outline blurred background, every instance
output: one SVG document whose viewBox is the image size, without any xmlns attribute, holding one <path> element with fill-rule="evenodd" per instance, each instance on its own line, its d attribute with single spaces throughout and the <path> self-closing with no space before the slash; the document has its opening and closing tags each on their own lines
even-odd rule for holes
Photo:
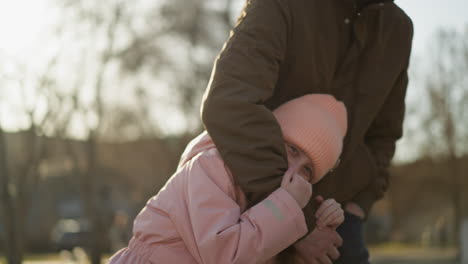
<svg viewBox="0 0 468 264">
<path fill-rule="evenodd" d="M 130 237 L 133 219 L 149 198 L 157 192 L 174 171 L 181 153 L 188 141 L 202 131 L 199 115 L 201 97 L 207 85 L 214 59 L 225 41 L 245 0 L 18 0 L 12 1 L 0 0 L 0 263 L 104 263 L 110 254 L 125 246 Z M 463 257 L 468 259 L 468 178 L 468 15 L 468 1 L 396 0 L 413 20 L 415 29 L 404 137 L 399 143 L 392 169 L 391 187 L 384 200 L 376 204 L 366 226 L 366 234 L 374 263 L 461 263 Z"/>
</svg>

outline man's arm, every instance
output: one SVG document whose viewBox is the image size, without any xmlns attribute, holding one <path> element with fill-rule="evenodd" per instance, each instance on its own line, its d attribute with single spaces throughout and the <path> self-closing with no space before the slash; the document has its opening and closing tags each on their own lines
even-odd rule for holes
<svg viewBox="0 0 468 264">
<path fill-rule="evenodd" d="M 256 203 L 279 186 L 283 175 L 287 167 L 287 160 L 280 128 L 271 111 L 263 105 L 266 100 L 272 96 L 277 81 L 280 65 L 284 58 L 287 47 L 287 38 L 290 19 L 286 0 L 248 0 L 236 26 L 215 63 L 209 85 L 205 94 L 201 112 L 204 125 L 219 150 L 222 157 L 234 176 L 236 183 L 240 185 L 249 200 L 250 204 Z"/>
</svg>

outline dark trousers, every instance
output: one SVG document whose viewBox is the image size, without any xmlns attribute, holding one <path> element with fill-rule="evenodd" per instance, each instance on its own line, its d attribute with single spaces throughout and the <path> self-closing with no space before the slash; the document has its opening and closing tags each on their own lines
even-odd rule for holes
<svg viewBox="0 0 468 264">
<path fill-rule="evenodd" d="M 363 230 L 363 221 L 358 217 L 349 213 L 345 212 L 345 221 L 337 229 L 337 231 L 343 240 L 343 245 L 338 249 L 340 253 L 340 258 L 333 264 L 369 264 L 369 253 L 365 245 Z"/>
</svg>

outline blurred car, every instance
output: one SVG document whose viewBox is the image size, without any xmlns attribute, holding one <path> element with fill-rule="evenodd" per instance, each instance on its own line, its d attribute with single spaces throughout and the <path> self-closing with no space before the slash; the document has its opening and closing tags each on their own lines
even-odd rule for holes
<svg viewBox="0 0 468 264">
<path fill-rule="evenodd" d="M 89 225 L 84 221 L 77 219 L 61 219 L 57 221 L 54 227 L 51 235 L 51 239 L 55 250 L 71 250 L 76 247 L 87 248 L 90 244 L 92 238 L 92 234 L 89 230 Z"/>
</svg>

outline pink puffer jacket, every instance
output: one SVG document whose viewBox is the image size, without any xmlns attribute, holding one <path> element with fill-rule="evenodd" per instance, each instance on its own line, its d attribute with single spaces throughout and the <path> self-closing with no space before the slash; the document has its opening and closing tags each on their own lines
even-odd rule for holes
<svg viewBox="0 0 468 264">
<path fill-rule="evenodd" d="M 292 196 L 284 188 L 279 188 L 261 202 L 245 211 L 245 196 L 238 186 L 233 183 L 233 179 L 209 136 L 204 132 L 189 144 L 182 156 L 178 169 L 156 196 L 150 199 L 134 221 L 133 236 L 128 247 L 117 252 L 110 260 L 111 264 L 124 263 L 139 264 L 137 263 L 188 264 L 193 263 L 220 264 L 239 263 L 243 264 L 256 263 L 275 263 L 274 256 L 307 233 L 307 228 L 302 210 Z"/>
</svg>

